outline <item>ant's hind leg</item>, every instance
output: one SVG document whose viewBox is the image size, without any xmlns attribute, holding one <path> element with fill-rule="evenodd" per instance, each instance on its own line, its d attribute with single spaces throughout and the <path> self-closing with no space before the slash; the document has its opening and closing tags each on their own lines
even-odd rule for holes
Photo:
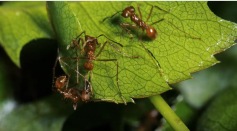
<svg viewBox="0 0 237 131">
<path fill-rule="evenodd" d="M 93 72 L 92 71 L 90 71 L 91 74 L 90 74 L 90 85 L 89 85 L 90 91 L 93 96 L 93 90 L 92 90 L 92 79 L 93 79 Z M 85 81 L 86 82 L 86 81 Z M 85 86 L 86 86 L 86 85 Z M 86 87 L 85 87 L 86 88 Z"/>
<path fill-rule="evenodd" d="M 103 46 L 102 47 L 96 56 L 97 57 L 98 57 L 104 48 L 107 43 L 109 43 L 109 45 L 111 45 L 115 50 L 119 52 L 119 53 L 131 58 L 139 58 L 139 56 L 131 56 L 126 54 L 122 52 L 116 47 L 111 43 L 107 41 L 103 44 Z"/>
<path fill-rule="evenodd" d="M 190 36 L 191 37 L 195 39 L 197 39 L 201 40 L 202 39 L 194 36 L 193 36 L 190 34 L 182 30 L 176 26 L 168 20 L 164 18 L 151 24 L 152 25 L 156 24 L 160 22 L 165 21 L 172 25 L 173 26 L 177 29 L 185 34 Z"/>
<path fill-rule="evenodd" d="M 55 85 L 55 68 L 56 68 L 59 56 L 58 53 L 54 64 L 53 70 L 53 74 L 52 85 L 52 90 L 53 88 L 54 87 L 55 87 L 54 83 Z"/>
<path fill-rule="evenodd" d="M 148 50 L 142 42 L 142 38 L 144 31 L 144 29 L 140 37 L 140 40 L 139 40 L 142 46 L 145 50 L 154 63 L 158 69 L 160 73 L 161 77 L 162 75 L 161 68 L 158 62 L 158 65 L 155 60 L 151 55 Z"/>
<path fill-rule="evenodd" d="M 66 85 L 66 89 L 68 89 L 69 82 L 70 78 L 69 74 L 68 76 L 68 79 Z"/>
<path fill-rule="evenodd" d="M 127 104 L 127 103 L 123 96 L 122 95 L 119 85 L 119 84 L 118 80 L 119 82 L 118 77 L 118 67 L 119 67 L 118 63 L 118 59 L 97 59 L 94 61 L 116 61 L 117 63 L 117 76 L 116 80 L 118 88 L 120 95 L 120 96 L 126 106 Z"/>
</svg>

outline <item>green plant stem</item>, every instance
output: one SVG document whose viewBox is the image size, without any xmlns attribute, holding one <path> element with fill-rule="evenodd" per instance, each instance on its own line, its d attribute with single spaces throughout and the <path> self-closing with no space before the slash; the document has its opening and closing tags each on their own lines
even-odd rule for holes
<svg viewBox="0 0 237 131">
<path fill-rule="evenodd" d="M 189 130 L 186 126 L 181 120 L 174 112 L 170 107 L 160 95 L 158 95 L 150 97 L 150 100 L 156 108 L 162 115 L 167 121 L 175 131 L 189 131 Z"/>
</svg>

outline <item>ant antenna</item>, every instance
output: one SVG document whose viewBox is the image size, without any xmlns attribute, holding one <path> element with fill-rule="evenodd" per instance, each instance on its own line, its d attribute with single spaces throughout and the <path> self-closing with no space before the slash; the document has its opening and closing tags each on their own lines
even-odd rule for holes
<svg viewBox="0 0 237 131">
<path fill-rule="evenodd" d="M 102 36 L 103 36 L 109 40 L 117 44 L 122 47 L 123 47 L 123 45 L 113 40 L 112 40 L 103 34 L 102 34 L 98 36 L 97 35 L 96 39 Z"/>
<path fill-rule="evenodd" d="M 79 35 L 74 39 L 80 38 L 79 37 L 84 33 L 86 36 L 86 31 L 85 30 Z"/>
<path fill-rule="evenodd" d="M 104 18 L 102 21 L 103 23 L 106 19 L 114 17 L 115 15 L 121 12 L 122 12 L 124 11 L 119 11 L 117 12 L 111 16 L 109 17 Z"/>
</svg>

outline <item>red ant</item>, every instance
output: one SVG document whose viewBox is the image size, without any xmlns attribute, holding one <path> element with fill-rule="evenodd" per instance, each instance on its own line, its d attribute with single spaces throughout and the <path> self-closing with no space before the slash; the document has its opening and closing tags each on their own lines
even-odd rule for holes
<svg viewBox="0 0 237 131">
<path fill-rule="evenodd" d="M 63 63 L 69 67 L 74 70 L 74 69 L 62 60 L 60 60 L 59 56 L 58 56 L 55 62 L 55 64 L 53 70 L 53 85 L 59 93 L 63 94 L 65 99 L 71 99 L 72 101 L 74 110 L 76 110 L 77 104 L 80 100 L 88 102 L 90 98 L 89 89 L 87 88 L 90 84 L 85 78 L 84 76 L 80 74 L 77 70 L 75 70 L 77 74 L 81 75 L 85 80 L 85 86 L 84 90 L 77 88 L 73 87 L 68 89 L 69 77 L 68 75 L 68 77 L 64 75 L 65 76 L 61 76 L 57 78 L 56 79 L 54 83 L 55 75 L 55 69 L 57 65 L 57 61 L 59 60 Z M 77 77 L 77 85 L 78 83 L 78 75 Z M 82 93 L 81 95 L 79 91 L 83 92 Z M 66 85 L 66 89 L 64 88 Z"/>
<path fill-rule="evenodd" d="M 68 81 L 66 76 L 61 76 L 56 79 L 55 84 L 56 89 L 59 93 L 63 94 L 65 99 L 71 99 L 72 101 L 74 110 L 76 110 L 77 104 L 81 99 L 82 101 L 86 102 L 90 101 L 91 94 L 89 90 L 91 88 L 87 88 L 91 85 L 85 80 L 85 87 L 84 89 L 76 88 L 72 87 L 72 88 L 67 89 L 67 86 L 65 90 L 64 87 L 67 85 Z"/>
<path fill-rule="evenodd" d="M 77 106 L 77 104 L 80 100 L 84 102 L 93 101 L 111 101 L 116 103 L 117 105 L 118 103 L 110 99 L 91 99 L 90 84 L 85 79 L 85 87 L 84 89 L 76 88 L 73 87 L 68 89 L 66 88 L 65 90 L 64 88 L 66 85 L 68 81 L 67 82 L 67 77 L 65 76 L 61 76 L 57 78 L 55 82 L 55 87 L 58 92 L 62 94 L 63 94 L 65 99 L 71 99 L 72 101 L 74 110 L 76 110 Z"/>
<path fill-rule="evenodd" d="M 95 55 L 96 47 L 100 45 L 100 44 L 97 39 L 102 36 L 103 36 L 107 39 L 117 44 L 122 47 L 123 47 L 123 45 L 110 39 L 104 35 L 102 34 L 96 37 L 93 37 L 86 35 L 86 31 L 83 31 L 79 36 L 74 39 L 73 39 L 72 43 L 74 44 L 74 48 L 77 47 L 78 47 L 82 55 L 86 56 L 84 57 L 78 57 L 78 56 L 75 58 L 59 58 L 62 59 L 89 59 L 84 63 L 83 67 L 89 72 L 85 75 L 87 76 L 90 71 L 91 75 L 91 82 L 92 80 L 92 75 L 93 77 L 92 71 L 94 67 L 92 60 L 97 61 L 116 61 L 117 63 L 117 80 L 116 78 L 118 88 L 121 96 L 126 106 L 126 102 L 122 95 L 119 87 L 118 78 L 118 59 L 98 59 L 96 58 L 100 55 L 104 48 L 107 43 L 112 46 L 115 50 L 124 55 L 131 58 L 140 58 L 138 57 L 130 56 L 122 52 L 111 43 L 108 41 L 105 42 L 101 48 L 97 55 Z M 84 33 L 85 35 L 85 43 L 82 37 L 79 37 Z M 82 49 L 79 45 L 81 40 L 82 44 Z M 71 44 L 70 42 L 70 45 L 67 47 L 69 48 Z M 78 37 L 80 39 L 77 41 Z"/>
<path fill-rule="evenodd" d="M 121 12 L 123 17 L 126 18 L 130 17 L 131 21 L 135 23 L 137 25 L 133 25 L 126 23 L 121 23 L 120 25 L 131 37 L 132 40 L 133 36 L 134 35 L 130 34 L 130 30 L 125 27 L 131 26 L 130 27 L 136 28 L 138 27 L 142 29 L 142 33 L 140 37 L 140 42 L 143 47 L 149 55 L 151 57 L 152 57 L 150 53 L 149 53 L 144 45 L 141 40 L 142 36 L 143 36 L 144 30 L 146 30 L 147 36 L 153 39 L 157 38 L 158 35 L 156 29 L 151 26 L 162 21 L 165 21 L 172 25 L 177 29 L 186 34 L 195 39 L 199 39 L 200 40 L 202 38 L 198 38 L 191 35 L 187 33 L 180 29 L 172 23 L 166 19 L 164 18 L 149 25 L 147 24 L 146 23 L 149 19 L 152 13 L 154 7 L 158 8 L 158 9 L 167 13 L 170 13 L 170 10 L 169 12 L 164 10 L 159 7 L 155 5 L 153 5 L 151 9 L 148 17 L 145 23 L 143 20 L 142 21 L 142 16 L 139 5 L 138 4 L 138 8 L 137 6 L 139 12 L 140 18 L 139 17 L 139 16 L 135 14 L 135 8 L 132 6 L 126 8 L 122 11 L 120 11 L 114 14 L 110 17 L 107 17 L 103 19 L 103 23 L 107 18 L 111 18 L 113 17 L 117 14 Z M 153 58 L 153 62 L 157 65 L 155 61 Z M 158 68 L 161 74 L 162 76 L 162 74 L 159 67 Z"/>
<path fill-rule="evenodd" d="M 119 104 L 115 101 L 110 99 L 91 99 L 92 92 L 91 94 L 91 92 L 92 90 L 90 82 L 81 74 L 78 71 L 78 69 L 76 70 L 70 66 L 62 60 L 64 58 L 61 58 L 57 57 L 53 70 L 53 85 L 59 93 L 63 94 L 65 99 L 71 99 L 72 101 L 74 110 L 76 110 L 77 106 L 77 104 L 80 100 L 84 102 L 93 101 L 111 101 L 117 104 Z M 84 89 L 76 88 L 72 86 L 72 87 L 68 89 L 69 77 L 70 76 L 61 76 L 57 78 L 56 79 L 54 83 L 55 75 L 55 69 L 57 64 L 57 60 L 59 60 L 64 64 L 71 68 L 73 70 L 78 74 L 83 77 L 85 81 L 85 85 Z M 78 75 L 77 78 L 77 82 L 74 86 L 78 84 Z M 64 88 L 66 85 L 66 89 Z"/>
<path fill-rule="evenodd" d="M 58 92 L 62 94 L 63 94 L 65 99 L 71 99 L 72 101 L 74 110 L 76 110 L 77 104 L 80 100 L 81 98 L 82 100 L 82 97 L 77 90 L 77 88 L 72 88 L 66 89 L 68 88 L 64 89 L 65 85 L 66 87 L 67 81 L 67 77 L 65 76 L 61 76 L 57 78 L 55 82 L 55 87 Z"/>
</svg>

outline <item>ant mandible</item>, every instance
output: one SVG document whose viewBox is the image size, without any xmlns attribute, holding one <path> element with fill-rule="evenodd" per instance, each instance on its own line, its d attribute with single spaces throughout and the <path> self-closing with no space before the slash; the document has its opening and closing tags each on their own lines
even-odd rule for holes
<svg viewBox="0 0 237 131">
<path fill-rule="evenodd" d="M 96 37 L 92 37 L 88 35 L 86 35 L 86 31 L 83 31 L 79 36 L 74 39 L 73 39 L 72 43 L 74 44 L 74 48 L 77 47 L 78 47 L 82 55 L 86 56 L 85 57 L 67 58 L 60 58 L 63 59 L 88 59 L 83 65 L 84 69 L 85 69 L 89 72 L 85 75 L 87 76 L 90 71 L 91 75 L 91 82 L 93 77 L 93 75 L 92 71 L 94 67 L 92 60 L 97 61 L 116 61 L 117 63 L 117 76 L 116 80 L 119 92 L 120 92 L 120 95 L 126 106 L 126 102 L 122 95 L 121 91 L 119 87 L 118 78 L 118 67 L 119 67 L 118 63 L 118 59 L 98 59 L 96 58 L 100 55 L 107 43 L 111 46 L 117 51 L 119 52 L 119 53 L 131 58 L 140 58 L 135 56 L 130 56 L 122 52 L 111 43 L 108 41 L 111 41 L 122 47 L 123 47 L 123 45 L 117 42 L 110 39 L 103 34 L 100 35 Z M 101 45 L 99 44 L 97 39 L 102 36 L 109 40 L 104 43 L 97 55 L 95 55 L 95 53 L 97 46 Z M 84 32 L 85 36 L 85 43 L 81 36 Z M 80 46 L 80 40 L 82 43 L 82 49 Z M 68 49 L 71 45 L 71 42 L 70 45 L 69 44 Z M 77 41 L 78 37 L 80 39 Z"/>
<path fill-rule="evenodd" d="M 135 23 L 137 25 L 134 25 L 126 23 L 121 23 L 120 25 L 131 37 L 132 40 L 133 36 L 130 32 L 130 30 L 125 27 L 129 27 L 129 26 L 134 28 L 138 27 L 142 29 L 142 33 L 139 40 L 141 44 L 151 58 L 152 58 L 151 54 L 148 51 L 142 42 L 142 37 L 145 30 L 146 30 L 146 35 L 152 39 L 156 39 L 158 36 L 156 29 L 151 26 L 152 25 L 156 24 L 162 21 L 165 21 L 172 25 L 177 29 L 186 34 L 195 39 L 199 39 L 200 40 L 202 38 L 198 38 L 187 33 L 176 26 L 168 20 L 164 18 L 155 22 L 151 24 L 150 25 L 146 23 L 149 19 L 152 13 L 154 7 L 156 7 L 158 9 L 167 13 L 170 13 L 170 11 L 166 11 L 155 5 L 153 5 L 151 9 L 148 17 L 146 21 L 146 22 L 142 20 L 142 16 L 139 5 L 138 4 L 138 8 L 137 6 L 139 12 L 140 18 L 139 17 L 139 16 L 135 14 L 135 8 L 132 6 L 126 8 L 122 11 L 120 11 L 114 14 L 110 17 L 107 17 L 103 19 L 103 23 L 106 19 L 114 17 L 117 14 L 121 12 L 123 17 L 126 18 L 130 17 L 131 21 Z M 157 66 L 160 64 L 156 64 L 155 60 L 153 59 L 152 59 L 155 64 L 158 68 L 160 72 L 161 76 L 162 74 L 160 69 L 161 68 Z"/>
</svg>

